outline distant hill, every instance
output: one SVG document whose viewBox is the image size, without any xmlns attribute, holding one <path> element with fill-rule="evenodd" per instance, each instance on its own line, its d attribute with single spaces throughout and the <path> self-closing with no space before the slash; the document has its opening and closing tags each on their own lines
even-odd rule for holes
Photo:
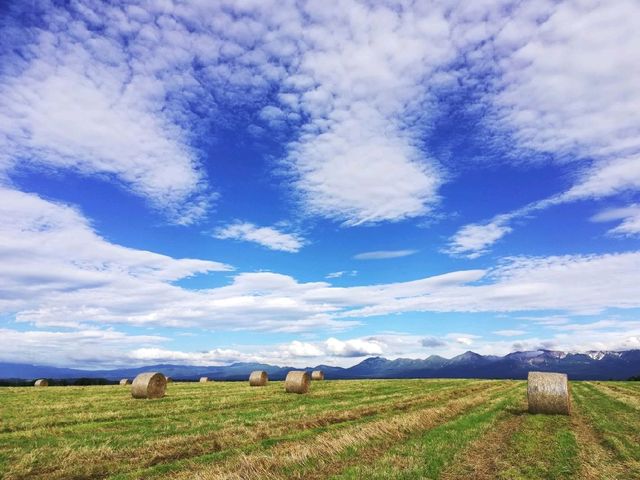
<svg viewBox="0 0 640 480">
<path fill-rule="evenodd" d="M 433 355 L 424 359 L 401 359 L 391 360 L 380 357 L 371 357 L 354 366 L 347 368 L 319 365 L 307 369 L 323 369 L 327 379 L 390 378 L 465 378 L 524 379 L 530 370 L 565 372 L 573 380 L 623 380 L 640 375 L 640 350 L 616 351 L 591 351 L 583 353 L 570 353 L 547 350 L 512 352 L 504 356 L 484 356 L 470 351 L 449 359 Z M 236 363 L 224 366 L 191 366 L 164 364 L 106 370 L 85 370 L 13 363 L 0 363 L 0 379 L 10 380 L 44 378 L 58 379 L 101 378 L 112 380 L 135 377 L 140 372 L 153 370 L 161 372 L 176 379 L 193 380 L 203 376 L 221 380 L 246 380 L 252 370 L 265 370 L 273 380 L 283 379 L 292 367 L 282 367 L 257 363 Z"/>
</svg>

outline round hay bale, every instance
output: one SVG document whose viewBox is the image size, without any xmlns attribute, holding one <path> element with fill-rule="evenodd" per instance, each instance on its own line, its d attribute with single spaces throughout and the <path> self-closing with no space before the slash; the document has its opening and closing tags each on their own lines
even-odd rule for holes
<svg viewBox="0 0 640 480">
<path fill-rule="evenodd" d="M 266 371 L 253 371 L 250 375 L 249 380 L 250 386 L 266 386 L 268 382 L 268 375 Z"/>
<path fill-rule="evenodd" d="M 119 385 L 124 386 L 132 384 L 128 378 L 124 378 L 120 380 Z"/>
<path fill-rule="evenodd" d="M 566 415 L 570 415 L 571 411 L 571 406 L 570 393 L 567 374 L 558 373 L 538 372 L 529 372 L 528 377 L 528 388 L 527 392 L 529 413 L 561 414 Z"/>
<path fill-rule="evenodd" d="M 285 389 L 287 393 L 294 393 L 303 394 L 308 392 L 311 379 L 309 373 L 305 371 L 290 371 L 287 375 L 285 382 Z"/>
<path fill-rule="evenodd" d="M 172 383 L 173 381 L 172 377 L 166 377 L 167 384 L 168 383 Z"/>
<path fill-rule="evenodd" d="M 156 372 L 146 372 L 138 375 L 133 381 L 131 391 L 133 398 L 160 398 L 164 397 L 166 388 L 166 379 L 163 374 Z"/>
<path fill-rule="evenodd" d="M 34 386 L 39 387 L 47 387 L 49 384 L 47 379 L 39 379 L 35 381 Z"/>
<path fill-rule="evenodd" d="M 207 377 L 201 377 L 199 380 L 200 383 L 205 383 L 209 382 L 209 378 Z"/>
<path fill-rule="evenodd" d="M 323 371 L 319 370 L 316 370 L 311 373 L 311 379 L 314 381 L 319 381 L 324 380 L 325 376 Z"/>
</svg>

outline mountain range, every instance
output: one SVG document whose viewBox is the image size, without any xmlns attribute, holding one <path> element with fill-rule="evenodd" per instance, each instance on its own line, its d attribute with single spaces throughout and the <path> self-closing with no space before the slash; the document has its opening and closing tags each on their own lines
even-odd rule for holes
<svg viewBox="0 0 640 480">
<path fill-rule="evenodd" d="M 469 351 L 450 359 L 434 355 L 421 359 L 410 359 L 402 358 L 391 360 L 381 357 L 371 357 L 351 367 L 347 368 L 319 365 L 307 369 L 322 369 L 327 379 L 396 378 L 475 378 L 498 379 L 524 379 L 529 371 L 550 371 L 567 373 L 571 380 L 623 380 L 640 375 L 640 350 L 616 351 L 591 351 L 583 353 L 571 353 L 548 350 L 536 350 L 510 353 L 504 356 L 485 356 Z M 252 370 L 266 370 L 272 380 L 282 380 L 293 367 L 283 367 L 257 363 L 235 363 L 224 366 L 192 366 L 164 364 L 106 370 L 86 370 L 14 363 L 0 363 L 0 379 L 9 380 L 44 378 L 64 380 L 83 378 L 101 378 L 111 380 L 134 377 L 142 371 L 159 371 L 175 379 L 194 380 L 202 376 L 207 376 L 215 380 L 246 380 Z"/>
</svg>

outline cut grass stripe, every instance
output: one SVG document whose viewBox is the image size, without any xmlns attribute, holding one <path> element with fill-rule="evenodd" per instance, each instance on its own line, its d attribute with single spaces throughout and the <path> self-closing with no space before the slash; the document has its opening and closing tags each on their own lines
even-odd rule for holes
<svg viewBox="0 0 640 480">
<path fill-rule="evenodd" d="M 513 480 L 538 479 L 558 480 L 575 478 L 579 470 L 578 447 L 576 439 L 571 427 L 570 417 L 562 415 L 533 415 L 527 414 L 520 429 L 514 435 L 505 452 L 498 461 L 499 471 L 496 478 Z"/>
<path fill-rule="evenodd" d="M 396 446 L 380 459 L 371 464 L 354 466 L 331 478 L 345 480 L 355 480 L 363 478 L 376 479 L 386 479 L 390 478 L 410 480 L 439 478 L 442 472 L 451 462 L 455 456 L 466 448 L 470 443 L 488 430 L 497 420 L 506 417 L 508 408 L 515 408 L 524 392 L 521 387 L 508 393 L 502 393 L 492 402 L 486 403 L 449 422 L 422 433 Z"/>
<path fill-rule="evenodd" d="M 593 426 L 600 436 L 602 444 L 611 450 L 619 460 L 626 462 L 637 474 L 640 479 L 640 420 L 637 409 L 625 403 L 610 396 L 592 384 L 581 382 L 575 386 L 573 392 L 576 405 Z"/>
</svg>

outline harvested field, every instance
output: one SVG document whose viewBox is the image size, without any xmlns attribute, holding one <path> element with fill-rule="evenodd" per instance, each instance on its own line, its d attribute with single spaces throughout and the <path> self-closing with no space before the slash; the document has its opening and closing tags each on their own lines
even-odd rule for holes
<svg viewBox="0 0 640 480">
<path fill-rule="evenodd" d="M 168 386 L 165 398 L 139 401 L 132 398 L 129 389 L 118 386 L 0 388 L 0 479 L 49 478 L 102 478 L 121 479 L 148 478 L 253 479 L 257 478 L 412 479 L 640 479 L 640 388 L 623 382 L 572 382 L 573 416 L 527 414 L 525 381 L 425 380 L 361 380 L 313 382 L 307 395 L 286 395 L 282 382 L 270 382 L 264 388 L 250 388 L 246 382 L 174 383 Z"/>
</svg>

